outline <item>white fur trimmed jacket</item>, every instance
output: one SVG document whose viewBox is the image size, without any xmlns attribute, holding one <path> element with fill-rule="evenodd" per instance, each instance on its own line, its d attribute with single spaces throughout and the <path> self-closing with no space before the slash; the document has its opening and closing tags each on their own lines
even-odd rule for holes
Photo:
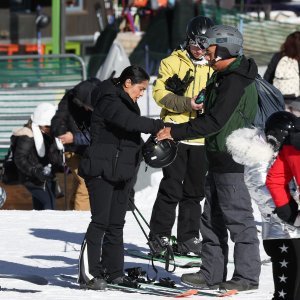
<svg viewBox="0 0 300 300">
<path fill-rule="evenodd" d="M 258 206 L 262 219 L 262 239 L 281 239 L 300 238 L 300 229 L 290 225 L 278 218 L 277 214 L 274 213 L 275 205 L 265 183 L 268 170 L 274 161 L 274 157 L 276 156 L 271 146 L 266 142 L 264 132 L 256 128 L 243 128 L 234 131 L 227 139 L 226 144 L 228 150 L 232 155 L 235 161 L 245 166 L 244 177 L 245 181 L 252 199 Z"/>
</svg>

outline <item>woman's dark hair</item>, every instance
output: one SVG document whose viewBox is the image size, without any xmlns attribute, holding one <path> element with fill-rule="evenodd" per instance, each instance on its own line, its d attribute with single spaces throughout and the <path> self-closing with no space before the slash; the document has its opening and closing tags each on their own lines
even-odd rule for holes
<svg viewBox="0 0 300 300">
<path fill-rule="evenodd" d="M 115 84 L 118 84 L 123 85 L 127 79 L 130 79 L 133 84 L 137 84 L 142 82 L 146 80 L 148 81 L 150 80 L 150 76 L 148 74 L 143 68 L 136 65 L 131 65 L 133 66 L 126 67 L 122 72 L 120 76 L 120 77 L 112 79 Z"/>
<path fill-rule="evenodd" d="M 289 57 L 297 60 L 300 61 L 300 31 L 296 31 L 287 36 L 287 37 L 284 43 L 282 44 L 281 49 L 283 56 L 287 56 Z"/>
</svg>

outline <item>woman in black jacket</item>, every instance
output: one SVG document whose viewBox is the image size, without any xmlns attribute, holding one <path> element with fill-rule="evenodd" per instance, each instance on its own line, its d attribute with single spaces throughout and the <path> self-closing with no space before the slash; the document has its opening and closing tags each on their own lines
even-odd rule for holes
<svg viewBox="0 0 300 300">
<path fill-rule="evenodd" d="M 141 148 L 143 143 L 140 132 L 155 134 L 164 126 L 162 120 L 155 120 L 140 116 L 140 110 L 136 101 L 142 96 L 149 83 L 149 75 L 141 68 L 137 66 L 130 66 L 125 68 L 119 78 L 105 80 L 99 87 L 101 96 L 94 100 L 94 109 L 91 121 L 91 143 L 81 159 L 79 173 L 85 180 L 89 192 L 91 211 L 91 221 L 87 230 L 80 257 L 80 264 L 79 281 L 85 288 L 94 289 L 105 289 L 107 282 L 116 284 L 123 283 L 125 279 L 123 271 L 124 261 L 123 232 L 126 210 L 133 179 L 141 160 Z"/>
<path fill-rule="evenodd" d="M 51 120 L 55 113 L 56 107 L 49 103 L 40 103 L 35 109 L 28 123 L 23 127 L 15 131 L 11 137 L 11 141 L 14 161 L 18 170 L 20 180 L 32 195 L 33 209 L 38 210 L 51 209 L 55 209 L 55 188 L 56 182 L 54 179 L 54 172 L 57 171 L 62 162 L 59 155 L 54 138 L 50 134 L 50 128 Z"/>
</svg>

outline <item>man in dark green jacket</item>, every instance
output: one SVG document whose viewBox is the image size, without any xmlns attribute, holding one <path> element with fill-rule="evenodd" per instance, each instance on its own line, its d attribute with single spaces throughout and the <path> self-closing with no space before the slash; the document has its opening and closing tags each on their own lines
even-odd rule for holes
<svg viewBox="0 0 300 300">
<path fill-rule="evenodd" d="M 228 135 L 234 130 L 247 126 L 253 121 L 257 111 L 258 97 L 254 80 L 258 72 L 255 62 L 251 59 L 246 59 L 242 54 L 243 37 L 236 28 L 224 25 L 217 25 L 207 30 L 201 43 L 206 46 L 206 58 L 215 72 L 207 83 L 206 92 L 206 99 L 204 105 L 204 114 L 187 123 L 172 125 L 161 130 L 157 136 L 159 140 L 167 138 L 179 140 L 201 136 L 205 137 L 205 142 L 209 167 L 205 191 L 206 200 L 203 213 L 201 217 L 201 223 L 203 243 L 202 254 L 202 264 L 200 272 L 182 275 L 181 281 L 198 288 L 219 286 L 223 289 L 235 289 L 240 290 L 257 289 L 261 267 L 260 266 L 259 243 L 252 209 L 250 196 L 244 182 L 243 166 L 235 162 L 227 151 L 225 143 Z M 234 249 L 234 261 L 235 267 L 232 279 L 227 282 L 228 244 L 228 230 L 232 240 L 235 244 Z"/>
</svg>

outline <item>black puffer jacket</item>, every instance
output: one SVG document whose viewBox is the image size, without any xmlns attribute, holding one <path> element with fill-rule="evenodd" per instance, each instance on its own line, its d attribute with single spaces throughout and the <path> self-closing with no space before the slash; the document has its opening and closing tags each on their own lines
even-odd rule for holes
<svg viewBox="0 0 300 300">
<path fill-rule="evenodd" d="M 83 108 L 83 105 L 87 105 L 91 107 L 94 105 L 93 100 L 100 92 L 99 88 L 100 80 L 96 78 L 91 78 L 77 84 L 75 87 L 68 91 L 66 93 L 59 103 L 58 108 L 55 115 L 52 119 L 51 124 L 51 131 L 52 135 L 57 137 L 64 134 L 69 131 L 75 136 L 87 131 L 90 127 L 91 111 L 88 111 Z M 66 151 L 74 152 L 78 154 L 82 154 L 86 148 L 86 145 L 73 143 L 64 146 Z M 83 135 L 83 141 L 85 138 Z M 88 144 L 88 141 L 85 143 Z"/>
<path fill-rule="evenodd" d="M 19 172 L 19 176 L 20 182 L 26 185 L 32 185 L 41 186 L 45 183 L 39 179 L 36 175 L 35 169 L 42 168 L 50 163 L 52 165 L 52 169 L 53 177 L 55 172 L 60 171 L 62 164 L 62 158 L 58 150 L 54 141 L 51 137 L 44 134 L 44 140 L 46 153 L 44 157 L 39 157 L 36 150 L 32 130 L 28 127 L 24 127 L 15 131 L 11 137 L 11 141 L 13 153 L 13 158 Z"/>
<path fill-rule="evenodd" d="M 155 134 L 165 125 L 161 120 L 155 120 L 140 116 L 140 110 L 137 104 L 124 91 L 122 87 L 116 87 L 110 79 L 102 82 L 101 87 L 101 99 L 98 99 L 97 104 L 92 115 L 91 126 L 91 144 L 84 154 L 80 163 L 79 174 L 83 177 L 92 177 L 101 176 L 106 179 L 112 181 L 123 181 L 130 180 L 135 174 L 136 169 L 141 160 L 141 148 L 143 144 L 140 132 Z"/>
</svg>

